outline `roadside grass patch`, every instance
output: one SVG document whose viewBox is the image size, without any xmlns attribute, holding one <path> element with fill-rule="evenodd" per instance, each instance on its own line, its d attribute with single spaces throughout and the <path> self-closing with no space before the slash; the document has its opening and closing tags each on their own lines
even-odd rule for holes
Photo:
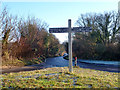
<svg viewBox="0 0 120 90">
<path fill-rule="evenodd" d="M 32 58 L 28 59 L 21 59 L 21 61 L 25 64 L 23 65 L 28 65 L 39 64 L 43 62 L 44 62 L 45 58 L 46 57 L 41 56 L 39 57 L 34 58 L 30 59 Z"/>
<path fill-rule="evenodd" d="M 74 72 L 72 73 L 70 73 L 68 67 L 56 67 L 52 68 L 48 68 L 39 70 L 29 71 L 15 73 L 11 73 L 7 74 L 8 73 L 2 74 L 0 76 L 2 77 L 1 82 L 2 80 L 2 87 L 0 88 L 16 88 L 14 89 L 21 88 L 120 88 L 119 86 L 120 82 L 118 82 L 118 77 L 120 74 L 120 73 L 107 72 L 103 71 L 93 70 L 89 69 L 85 69 L 77 67 L 77 68 L 75 67 L 73 68 Z"/>
<path fill-rule="evenodd" d="M 18 67 L 24 66 L 36 64 L 39 64 L 45 61 L 45 57 L 43 56 L 38 56 L 40 57 L 30 58 L 19 58 L 21 59 L 14 58 L 10 58 L 7 62 L 4 60 L 2 60 L 2 66 L 7 66 L 8 68 L 12 68 L 14 66 L 20 66 Z"/>
<path fill-rule="evenodd" d="M 12 58 L 7 61 L 3 60 L 2 61 L 2 66 L 6 66 L 10 68 L 10 67 L 15 66 L 24 66 L 24 62 L 21 62 L 23 61 L 16 59 Z"/>
</svg>

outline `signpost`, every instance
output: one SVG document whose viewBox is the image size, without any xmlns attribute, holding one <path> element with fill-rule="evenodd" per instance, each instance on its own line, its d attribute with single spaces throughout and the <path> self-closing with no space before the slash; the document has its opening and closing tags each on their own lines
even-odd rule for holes
<svg viewBox="0 0 120 90">
<path fill-rule="evenodd" d="M 51 33 L 67 33 L 68 32 L 68 28 L 50 28 L 49 31 Z"/>
<path fill-rule="evenodd" d="M 73 72 L 72 63 L 72 34 L 70 33 L 75 32 L 73 33 L 78 32 L 89 32 L 93 30 L 89 27 L 75 27 L 71 28 L 71 19 L 69 19 L 68 22 L 68 28 L 64 27 L 66 28 L 49 28 L 49 33 L 68 33 L 68 38 L 69 52 L 69 72 Z"/>
<path fill-rule="evenodd" d="M 92 28 L 88 27 L 73 27 L 72 31 L 75 32 L 88 32 L 92 31 Z"/>
</svg>

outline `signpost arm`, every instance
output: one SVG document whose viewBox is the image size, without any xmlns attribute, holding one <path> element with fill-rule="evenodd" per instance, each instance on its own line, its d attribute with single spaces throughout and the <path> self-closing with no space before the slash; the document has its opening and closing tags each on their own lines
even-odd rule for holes
<svg viewBox="0 0 120 90">
<path fill-rule="evenodd" d="M 68 39 L 69 51 L 69 72 L 73 72 L 72 61 L 72 36 L 71 31 L 72 33 L 71 26 L 71 19 L 69 19 L 68 22 L 68 30 L 69 28 L 68 33 Z"/>
</svg>

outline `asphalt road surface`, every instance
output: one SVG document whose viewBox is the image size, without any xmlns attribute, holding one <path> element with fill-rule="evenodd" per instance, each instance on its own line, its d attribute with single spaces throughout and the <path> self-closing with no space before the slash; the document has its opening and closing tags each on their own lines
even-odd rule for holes
<svg viewBox="0 0 120 90">
<path fill-rule="evenodd" d="M 20 68 L 6 69 L 8 70 L 5 69 L 1 70 L 3 74 L 4 73 L 17 72 L 24 71 L 39 70 L 40 69 L 54 67 L 67 67 L 69 65 L 69 61 L 64 59 L 62 58 L 64 57 L 56 57 L 52 58 L 48 58 L 47 57 L 46 62 L 39 64 L 32 65 L 28 66 L 20 67 Z M 119 70 L 120 66 L 118 65 L 100 64 L 89 63 L 83 62 L 78 61 L 77 64 L 79 67 L 83 68 L 87 68 L 97 70 L 103 71 L 114 72 L 120 72 L 120 68 Z M 74 65 L 74 60 L 73 62 L 73 67 Z"/>
</svg>

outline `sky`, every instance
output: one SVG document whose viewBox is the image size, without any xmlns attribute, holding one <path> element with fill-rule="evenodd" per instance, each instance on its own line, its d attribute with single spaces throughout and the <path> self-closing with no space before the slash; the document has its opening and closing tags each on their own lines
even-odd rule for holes
<svg viewBox="0 0 120 90">
<path fill-rule="evenodd" d="M 53 27 L 68 27 L 68 19 L 71 19 L 72 21 L 72 27 L 74 27 L 77 25 L 75 24 L 77 20 L 80 15 L 80 14 L 93 13 L 102 13 L 114 10 L 115 11 L 119 10 L 118 9 L 118 1 L 120 1 L 120 0 L 1 0 L 0 8 L 1 7 L 7 6 L 7 9 L 10 11 L 8 12 L 13 14 L 11 15 L 16 15 L 20 17 L 27 18 L 29 16 L 33 17 L 34 16 L 36 18 L 41 19 L 41 20 L 46 22 L 49 26 L 48 30 Z M 67 33 L 56 33 L 58 34 L 53 34 L 59 39 L 60 43 L 61 43 L 68 40 L 68 37 Z"/>
</svg>

